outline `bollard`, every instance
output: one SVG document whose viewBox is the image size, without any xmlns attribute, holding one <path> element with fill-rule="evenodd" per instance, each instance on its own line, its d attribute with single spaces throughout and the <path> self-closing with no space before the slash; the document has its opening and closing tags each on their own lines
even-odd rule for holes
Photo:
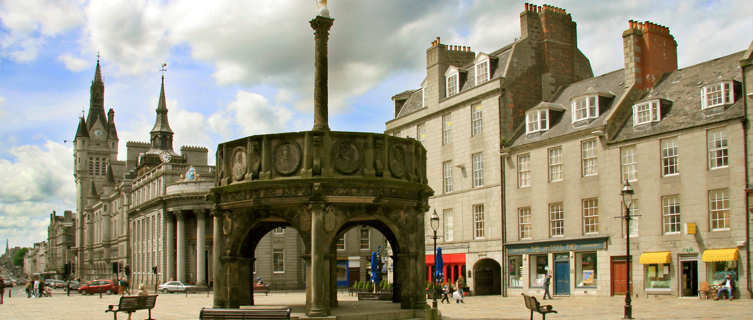
<svg viewBox="0 0 753 320">
<path fill-rule="evenodd" d="M 102 299 L 102 293 L 100 290 L 99 294 L 99 298 Z"/>
</svg>

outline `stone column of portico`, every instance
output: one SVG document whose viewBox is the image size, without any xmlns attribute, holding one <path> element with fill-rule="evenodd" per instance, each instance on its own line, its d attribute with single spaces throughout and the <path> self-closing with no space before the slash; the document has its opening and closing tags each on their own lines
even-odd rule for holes
<svg viewBox="0 0 753 320">
<path fill-rule="evenodd" d="M 177 244 L 177 252 L 176 256 L 177 264 L 177 270 L 176 281 L 185 281 L 185 275 L 186 271 L 185 260 L 186 247 L 185 242 L 185 214 L 181 211 L 176 211 L 177 229 L 177 234 L 176 238 Z"/>
<path fill-rule="evenodd" d="M 326 241 L 327 233 L 324 229 L 324 211 L 325 206 L 322 204 L 313 204 L 310 206 L 311 220 L 311 272 L 308 276 L 311 290 L 310 296 L 311 296 L 310 306 L 307 315 L 314 317 L 320 317 L 329 315 L 328 297 L 329 275 L 329 261 L 326 260 L 328 246 Z"/>
<path fill-rule="evenodd" d="M 205 214 L 204 210 L 196 210 L 197 224 L 196 234 L 197 236 L 196 257 L 196 264 L 197 262 L 196 271 L 197 269 L 196 278 L 196 285 L 206 285 L 206 276 L 205 278 L 206 268 L 204 254 L 206 241 L 205 237 L 206 233 L 206 221 Z"/>
<path fill-rule="evenodd" d="M 166 277 L 165 281 L 171 281 L 176 279 L 176 262 L 175 258 L 176 252 L 176 241 L 175 236 L 176 236 L 174 215 L 171 211 L 165 216 L 166 224 L 166 233 L 167 255 L 166 253 L 167 263 Z"/>
<path fill-rule="evenodd" d="M 213 287 L 215 290 L 214 294 L 213 307 L 218 308 L 227 307 L 228 296 L 227 295 L 227 290 L 223 291 L 219 288 L 225 288 L 225 269 L 221 258 L 223 254 L 223 246 L 224 242 L 223 237 L 223 223 L 224 217 L 223 212 L 215 208 L 212 209 L 213 223 Z"/>
</svg>

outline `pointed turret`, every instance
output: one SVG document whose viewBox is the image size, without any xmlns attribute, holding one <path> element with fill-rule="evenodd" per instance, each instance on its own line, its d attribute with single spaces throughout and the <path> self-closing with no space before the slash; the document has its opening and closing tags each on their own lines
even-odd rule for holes
<svg viewBox="0 0 753 320">
<path fill-rule="evenodd" d="M 108 112 L 108 137 L 114 139 L 118 140 L 117 131 L 115 126 L 114 117 L 114 111 L 111 107 Z"/>
<path fill-rule="evenodd" d="M 94 123 L 99 120 L 103 125 L 107 124 L 104 111 L 104 84 L 102 79 L 100 63 L 98 58 L 94 78 L 91 84 L 90 91 L 90 108 L 86 120 L 87 128 L 91 129 Z"/>
<path fill-rule="evenodd" d="M 153 148 L 163 150 L 168 150 L 172 151 L 172 144 L 173 132 L 169 126 L 166 103 L 164 85 L 164 76 L 162 76 L 162 81 L 160 95 L 157 109 L 156 110 L 156 119 L 155 124 L 151 132 L 151 143 Z"/>
<path fill-rule="evenodd" d="M 112 166 L 110 163 L 108 163 L 106 171 L 106 180 L 110 185 L 114 185 L 115 183 L 115 181 Z"/>
<path fill-rule="evenodd" d="M 83 117 L 80 117 L 78 127 L 75 136 L 76 139 L 82 137 L 89 138 L 89 136 L 85 121 Z"/>
</svg>

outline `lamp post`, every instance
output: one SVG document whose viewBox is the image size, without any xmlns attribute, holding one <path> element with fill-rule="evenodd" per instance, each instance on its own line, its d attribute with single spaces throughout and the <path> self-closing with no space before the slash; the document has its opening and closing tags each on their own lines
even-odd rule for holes
<svg viewBox="0 0 753 320">
<path fill-rule="evenodd" d="M 435 209 L 432 214 L 430 220 L 430 225 L 433 231 L 433 250 L 435 261 L 434 267 L 435 271 L 431 273 L 432 279 L 432 288 L 431 292 L 432 296 L 432 308 L 437 310 L 437 302 L 436 291 L 437 287 L 436 270 L 436 250 L 437 234 L 437 230 L 439 226 L 439 218 Z"/>
<path fill-rule="evenodd" d="M 621 191 L 622 200 L 625 207 L 625 213 L 623 217 L 625 221 L 626 239 L 626 248 L 627 262 L 626 273 L 627 285 L 625 297 L 624 315 L 624 319 L 632 319 L 631 292 L 631 267 L 630 244 L 630 220 L 631 222 L 630 208 L 634 191 L 627 179 L 626 179 Z"/>
</svg>

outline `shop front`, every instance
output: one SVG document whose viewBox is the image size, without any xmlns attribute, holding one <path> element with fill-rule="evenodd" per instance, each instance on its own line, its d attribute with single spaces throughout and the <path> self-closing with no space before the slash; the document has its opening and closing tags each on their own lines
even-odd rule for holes
<svg viewBox="0 0 753 320">
<path fill-rule="evenodd" d="M 721 285 L 724 281 L 727 275 L 736 283 L 735 295 L 739 297 L 740 293 L 739 288 L 742 285 L 739 280 L 740 263 L 739 258 L 739 251 L 735 248 L 728 249 L 708 249 L 703 251 L 702 260 L 706 265 L 706 280 L 712 287 Z"/>
<path fill-rule="evenodd" d="M 446 276 L 442 279 L 442 283 L 454 283 L 462 275 L 466 275 L 466 253 L 444 254 L 443 252 L 442 256 L 443 260 L 443 274 Z M 425 254 L 425 262 L 427 271 L 426 278 L 427 283 L 431 282 L 431 276 L 435 269 L 435 259 L 433 254 Z"/>
<path fill-rule="evenodd" d="M 674 272 L 672 271 L 671 256 L 672 256 L 670 251 L 663 251 L 661 252 L 645 252 L 641 254 L 639 261 L 643 268 L 644 277 L 643 281 L 646 294 L 672 294 L 671 287 Z"/>
<path fill-rule="evenodd" d="M 574 294 L 595 294 L 599 291 L 598 278 L 598 261 L 600 256 L 606 258 L 607 237 L 597 237 L 599 238 L 576 239 L 527 243 L 511 243 L 506 245 L 507 257 L 506 271 L 508 295 L 514 295 L 520 292 L 530 292 L 543 293 L 544 285 L 547 274 L 552 275 L 550 290 L 555 296 L 566 296 Z"/>
</svg>

